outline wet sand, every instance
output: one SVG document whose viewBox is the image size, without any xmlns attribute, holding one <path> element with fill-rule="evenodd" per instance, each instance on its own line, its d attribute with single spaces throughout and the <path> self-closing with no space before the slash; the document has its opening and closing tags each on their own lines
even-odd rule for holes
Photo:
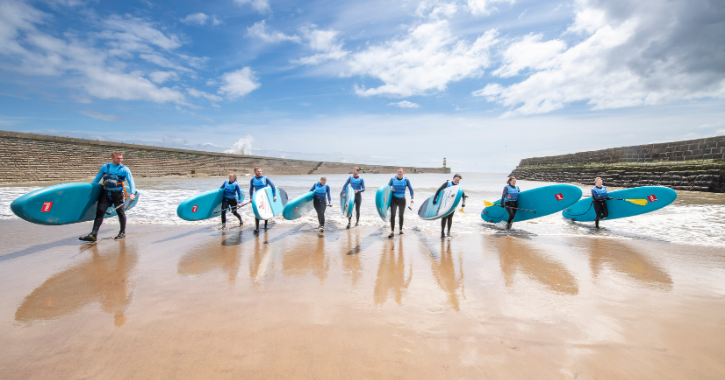
<svg viewBox="0 0 725 380">
<path fill-rule="evenodd" d="M 75 239 L 91 227 L 87 224 L 56 227 L 35 226 L 21 221 L 2 221 L 0 243 L 0 379 L 96 378 L 109 379 L 183 378 L 208 379 L 344 378 L 631 379 L 725 379 L 725 249 L 613 238 L 461 234 L 446 242 L 428 233 L 412 231 L 388 240 L 379 228 L 331 229 L 322 237 L 308 225 L 275 226 L 256 238 L 247 228 L 222 232 L 207 226 L 177 227 L 131 224 L 126 241 L 113 241 L 116 226 L 104 226 L 99 243 L 85 246 Z"/>
</svg>

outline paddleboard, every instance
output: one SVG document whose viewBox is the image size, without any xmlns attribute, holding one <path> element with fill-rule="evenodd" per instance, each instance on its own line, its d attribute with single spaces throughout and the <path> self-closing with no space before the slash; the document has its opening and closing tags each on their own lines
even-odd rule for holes
<svg viewBox="0 0 725 380">
<path fill-rule="evenodd" d="M 272 187 L 268 186 L 263 189 L 255 191 L 252 198 L 252 208 L 256 218 L 262 220 L 268 220 L 281 213 L 282 213 L 285 206 L 288 202 L 288 196 L 285 190 L 284 190 L 276 186 L 276 201 L 274 200 L 274 196 L 272 192 Z"/>
<path fill-rule="evenodd" d="M 530 212 L 519 210 L 516 213 L 513 222 L 518 222 L 537 218 L 555 213 L 571 206 L 581 199 L 582 193 L 580 188 L 572 185 L 564 184 L 557 184 L 523 191 L 519 194 L 518 201 L 518 208 L 536 211 L 536 214 Z M 502 221 L 507 221 L 509 216 L 506 210 L 500 206 L 500 198 L 493 206 L 485 207 L 480 216 L 484 221 L 492 223 L 498 223 Z"/>
<path fill-rule="evenodd" d="M 314 208 L 313 200 L 314 198 L 314 192 L 312 191 L 302 195 L 294 200 L 286 204 L 283 209 L 282 214 L 285 219 L 290 220 L 298 219 L 306 214 Z"/>
<path fill-rule="evenodd" d="M 350 184 L 340 193 L 340 205 L 342 213 L 345 218 L 350 218 L 352 215 L 354 207 L 356 193 Z"/>
<path fill-rule="evenodd" d="M 218 216 L 221 214 L 221 207 L 223 199 L 224 189 L 217 189 L 198 194 L 183 201 L 177 206 L 177 216 L 183 220 L 192 221 L 204 220 L 210 218 Z M 240 205 L 245 200 L 246 194 L 242 193 Z"/>
<path fill-rule="evenodd" d="M 65 183 L 47 187 L 33 191 L 14 200 L 10 206 L 13 213 L 22 219 L 32 223 L 44 225 L 62 225 L 95 220 L 97 203 L 103 188 L 102 184 L 82 183 Z M 127 200 L 126 209 L 134 208 L 140 197 L 138 191 L 133 201 Z M 113 206 L 107 210 L 112 212 L 108 217 L 117 216 Z"/>
<path fill-rule="evenodd" d="M 605 220 L 615 219 L 639 215 L 660 209 L 670 204 L 676 200 L 678 194 L 673 190 L 667 187 L 655 186 L 641 187 L 619 190 L 608 193 L 608 197 L 627 199 L 645 199 L 649 202 L 644 206 L 636 205 L 626 201 L 616 200 L 607 200 L 608 217 Z M 581 200 L 572 206 L 566 209 L 562 212 L 562 216 L 573 221 L 590 222 L 595 221 L 596 215 L 592 202 L 592 198 L 590 197 Z"/>
<path fill-rule="evenodd" d="M 392 187 L 386 184 L 378 188 L 375 198 L 375 202 L 376 208 L 380 217 L 385 221 L 390 221 L 390 216 L 389 212 L 391 203 L 392 195 Z"/>
<path fill-rule="evenodd" d="M 424 220 L 434 220 L 446 217 L 455 211 L 463 196 L 463 188 L 459 185 L 455 185 L 442 190 L 438 195 L 438 201 L 433 205 L 434 196 L 429 197 L 418 210 L 418 215 Z"/>
</svg>

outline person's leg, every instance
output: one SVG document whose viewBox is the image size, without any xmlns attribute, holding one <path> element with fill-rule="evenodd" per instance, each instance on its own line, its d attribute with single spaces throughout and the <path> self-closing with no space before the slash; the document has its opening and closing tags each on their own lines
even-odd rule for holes
<svg viewBox="0 0 725 380">
<path fill-rule="evenodd" d="M 445 227 L 447 222 L 447 218 L 442 218 L 441 221 L 441 237 L 444 238 L 445 236 Z"/>
<path fill-rule="evenodd" d="M 391 234 L 394 233 L 396 213 L 398 205 L 397 199 L 399 198 L 392 197 L 391 201 L 390 212 L 391 233 Z"/>
<path fill-rule="evenodd" d="M 509 217 L 507 223 L 507 228 L 510 229 L 511 227 L 516 214 L 517 202 L 513 201 L 509 202 L 508 200 L 506 203 L 506 209 L 509 215 Z"/>
<path fill-rule="evenodd" d="M 96 216 L 93 226 L 91 234 L 95 236 L 98 232 L 104 220 L 105 213 L 107 210 L 113 203 L 107 191 L 102 191 L 97 205 Z"/>
<path fill-rule="evenodd" d="M 239 214 L 237 210 L 238 202 L 236 199 L 233 199 L 229 201 L 229 205 L 231 206 L 231 211 L 234 216 L 239 220 L 239 224 L 240 226 L 243 224 L 241 215 Z"/>
<path fill-rule="evenodd" d="M 313 203 L 314 201 L 314 207 L 316 211 L 318 218 L 318 222 L 320 228 L 324 225 L 324 200 L 318 198 L 314 198 Z"/>
<path fill-rule="evenodd" d="M 258 232 L 259 228 L 259 221 L 260 221 L 255 215 L 255 230 L 253 231 Z"/>
<path fill-rule="evenodd" d="M 608 217 L 608 208 L 606 200 L 601 202 L 602 219 Z"/>
<path fill-rule="evenodd" d="M 400 209 L 399 218 L 399 224 L 400 234 L 403 234 L 403 228 L 404 214 L 406 206 L 406 199 L 404 198 L 400 198 L 399 209 Z"/>
<path fill-rule="evenodd" d="M 596 215 L 595 220 L 595 228 L 599 228 L 599 221 L 601 218 L 603 210 L 602 209 L 602 204 L 605 202 L 595 200 L 593 201 L 593 205 L 595 212 Z"/>
<path fill-rule="evenodd" d="M 125 237 L 125 231 L 127 218 L 125 212 L 125 197 L 123 192 L 116 192 L 112 194 L 112 201 L 114 207 L 118 207 L 116 210 L 119 220 L 120 227 L 119 234 L 116 238 L 120 238 L 121 239 Z"/>
<path fill-rule="evenodd" d="M 355 200 L 356 220 L 356 226 L 358 225 L 360 216 L 360 211 L 362 199 L 362 194 L 358 192 L 359 193 L 355 193 Z"/>
<path fill-rule="evenodd" d="M 447 218 L 446 216 L 448 226 L 447 231 L 448 236 L 450 236 L 450 233 L 452 225 L 452 221 L 454 214 L 455 213 L 451 213 Z"/>
<path fill-rule="evenodd" d="M 227 209 L 229 205 L 229 201 L 227 199 L 223 199 L 221 207 L 222 213 L 221 211 L 221 216 L 222 226 L 224 227 L 226 223 L 226 215 Z"/>
</svg>

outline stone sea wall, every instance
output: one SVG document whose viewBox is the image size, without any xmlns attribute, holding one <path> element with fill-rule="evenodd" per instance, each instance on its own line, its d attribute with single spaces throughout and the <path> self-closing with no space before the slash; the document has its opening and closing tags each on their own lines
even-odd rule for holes
<svg viewBox="0 0 725 380">
<path fill-rule="evenodd" d="M 721 193 L 725 191 L 725 136 L 711 138 L 616 148 L 563 155 L 522 159 L 518 167 L 511 174 L 520 179 L 554 182 L 570 182 L 586 184 L 593 184 L 594 178 L 602 177 L 606 185 L 621 187 L 632 187 L 652 185 L 665 186 L 675 189 Z"/>
<path fill-rule="evenodd" d="M 101 165 L 110 161 L 110 153 L 115 150 L 124 152 L 124 164 L 130 168 L 136 178 L 149 177 L 192 177 L 225 176 L 230 172 L 241 174 L 252 173 L 255 166 L 263 167 L 265 174 L 289 175 L 312 174 L 349 174 L 354 166 L 359 166 L 364 173 L 394 173 L 398 166 L 388 166 L 333 162 L 299 160 L 226 154 L 92 140 L 14 132 L 0 131 L 0 183 L 6 183 L 78 181 L 93 178 Z M 450 168 L 427 168 L 405 167 L 407 173 L 450 173 Z"/>
</svg>

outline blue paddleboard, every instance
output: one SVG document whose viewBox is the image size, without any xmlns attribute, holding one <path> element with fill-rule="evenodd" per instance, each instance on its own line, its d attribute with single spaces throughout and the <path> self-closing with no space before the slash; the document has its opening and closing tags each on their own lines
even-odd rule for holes
<svg viewBox="0 0 725 380">
<path fill-rule="evenodd" d="M 536 211 L 535 213 L 519 210 L 516 213 L 513 222 L 518 222 L 549 215 L 562 210 L 574 204 L 581 199 L 582 193 L 581 189 L 575 186 L 566 184 L 557 184 L 523 191 L 519 194 L 518 201 L 518 208 Z M 500 198 L 493 206 L 485 207 L 480 216 L 484 221 L 492 223 L 497 223 L 508 220 L 508 214 L 506 210 L 500 206 Z"/>
<path fill-rule="evenodd" d="M 282 214 L 285 219 L 290 220 L 298 219 L 306 214 L 314 208 L 313 200 L 314 198 L 314 192 L 311 191 L 302 195 L 294 200 L 289 202 L 284 207 Z"/>
<path fill-rule="evenodd" d="M 375 199 L 375 203 L 377 211 L 380 217 L 385 221 L 390 221 L 390 216 L 389 212 L 391 203 L 392 196 L 392 187 L 386 184 L 379 187 L 376 193 Z"/>
<path fill-rule="evenodd" d="M 268 186 L 263 189 L 255 191 L 252 198 L 252 208 L 256 218 L 260 220 L 268 220 L 281 213 L 282 213 L 285 206 L 288 202 L 288 196 L 285 190 L 284 190 L 276 186 L 276 200 L 274 200 L 275 196 L 272 192 L 272 187 Z"/>
<path fill-rule="evenodd" d="M 192 221 L 204 220 L 210 218 L 218 216 L 221 214 L 221 207 L 223 199 L 224 189 L 217 189 L 195 195 L 181 202 L 177 207 L 177 216 L 183 220 Z M 244 192 L 242 195 L 242 203 L 245 198 Z"/>
<path fill-rule="evenodd" d="M 605 220 L 615 219 L 639 215 L 660 209 L 670 204 L 676 200 L 678 194 L 673 190 L 667 187 L 655 186 L 641 187 L 619 190 L 608 193 L 608 197 L 626 199 L 647 199 L 647 204 L 642 206 L 619 200 L 607 200 L 608 217 Z M 574 221 L 588 222 L 595 221 L 596 213 L 592 204 L 592 198 L 585 198 L 563 211 L 562 216 L 567 219 Z"/>
<path fill-rule="evenodd" d="M 355 200 L 355 191 L 350 184 L 340 193 L 340 205 L 342 213 L 345 218 L 349 218 L 352 216 Z"/>
<path fill-rule="evenodd" d="M 22 219 L 32 223 L 46 225 L 62 225 L 94 220 L 99 197 L 104 188 L 101 184 L 83 183 L 65 183 L 51 186 L 33 191 L 14 200 L 10 206 L 13 213 Z M 134 208 L 140 197 L 137 191 L 134 201 L 127 200 L 126 209 Z M 115 209 L 111 214 L 104 217 L 109 217 L 117 215 Z M 109 207 L 108 212 L 115 208 Z"/>
<path fill-rule="evenodd" d="M 462 198 L 464 192 L 462 187 L 458 185 L 454 185 L 443 190 L 438 194 L 438 201 L 433 205 L 434 196 L 429 197 L 422 205 L 418 211 L 418 216 L 425 220 L 436 220 L 447 216 L 454 212 Z"/>
</svg>

